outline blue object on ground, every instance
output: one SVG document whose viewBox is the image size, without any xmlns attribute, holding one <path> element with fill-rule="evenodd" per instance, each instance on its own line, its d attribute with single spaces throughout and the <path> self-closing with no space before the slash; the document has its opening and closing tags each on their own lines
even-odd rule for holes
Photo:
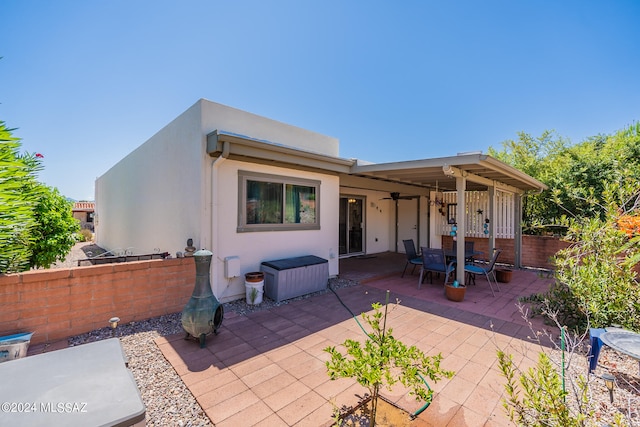
<svg viewBox="0 0 640 427">
<path fill-rule="evenodd" d="M 589 373 L 592 373 L 596 368 L 598 363 L 598 359 L 601 348 L 603 344 L 599 336 L 607 330 L 603 328 L 589 328 L 590 340 L 590 350 L 588 354 L 589 368 Z"/>
<path fill-rule="evenodd" d="M 32 332 L 30 333 L 20 333 L 12 335 L 0 337 L 0 343 L 4 341 L 8 341 L 20 339 L 21 340 L 30 340 L 32 336 L 34 333 Z"/>
<path fill-rule="evenodd" d="M 21 358 L 26 357 L 31 337 L 34 333 L 22 333 L 0 337 L 0 363 L 1 363 Z"/>
</svg>

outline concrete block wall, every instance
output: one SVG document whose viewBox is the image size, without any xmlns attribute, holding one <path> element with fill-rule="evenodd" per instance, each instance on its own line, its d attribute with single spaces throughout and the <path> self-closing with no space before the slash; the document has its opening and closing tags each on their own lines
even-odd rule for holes
<svg viewBox="0 0 640 427">
<path fill-rule="evenodd" d="M 191 296 L 195 282 L 195 267 L 193 258 L 177 258 L 175 259 L 142 261 L 62 269 L 39 270 L 16 274 L 0 275 L 0 336 L 23 332 L 35 332 L 32 338 L 34 344 L 56 341 L 108 326 L 108 320 L 114 316 L 120 317 L 122 323 L 126 323 L 181 311 Z"/>
</svg>

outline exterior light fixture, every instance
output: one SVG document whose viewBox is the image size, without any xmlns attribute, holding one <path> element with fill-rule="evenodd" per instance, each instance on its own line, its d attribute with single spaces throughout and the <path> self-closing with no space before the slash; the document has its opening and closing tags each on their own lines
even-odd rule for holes
<svg viewBox="0 0 640 427">
<path fill-rule="evenodd" d="M 455 170 L 449 165 L 443 165 L 442 170 L 443 168 L 443 173 L 447 176 L 454 176 L 455 174 Z"/>
<path fill-rule="evenodd" d="M 112 334 L 113 338 L 115 336 L 115 332 L 119 322 L 120 322 L 120 318 L 118 317 L 112 317 L 109 321 L 109 323 L 112 329 Z"/>
<path fill-rule="evenodd" d="M 613 403 L 613 392 L 615 384 L 615 377 L 609 373 L 605 373 L 600 377 L 604 380 L 606 388 L 609 390 L 610 400 L 611 403 Z"/>
</svg>

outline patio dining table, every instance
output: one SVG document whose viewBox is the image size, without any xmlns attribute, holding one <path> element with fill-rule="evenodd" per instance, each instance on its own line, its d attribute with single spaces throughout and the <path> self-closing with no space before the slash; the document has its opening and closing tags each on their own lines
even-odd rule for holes
<svg viewBox="0 0 640 427">
<path fill-rule="evenodd" d="M 447 262 L 454 261 L 457 259 L 457 252 L 452 249 L 448 249 L 443 251 L 447 260 Z M 466 250 L 465 253 L 465 260 L 472 260 L 479 255 L 483 254 L 485 252 L 473 250 Z"/>
</svg>

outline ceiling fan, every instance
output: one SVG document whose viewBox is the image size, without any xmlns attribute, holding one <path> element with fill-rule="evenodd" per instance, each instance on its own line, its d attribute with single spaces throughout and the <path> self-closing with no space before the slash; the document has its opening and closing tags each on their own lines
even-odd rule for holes
<svg viewBox="0 0 640 427">
<path fill-rule="evenodd" d="M 400 192 L 391 192 L 389 197 L 383 198 L 379 200 L 396 200 L 394 201 L 401 200 L 409 200 L 421 197 L 417 195 L 404 196 L 400 196 Z"/>
</svg>

